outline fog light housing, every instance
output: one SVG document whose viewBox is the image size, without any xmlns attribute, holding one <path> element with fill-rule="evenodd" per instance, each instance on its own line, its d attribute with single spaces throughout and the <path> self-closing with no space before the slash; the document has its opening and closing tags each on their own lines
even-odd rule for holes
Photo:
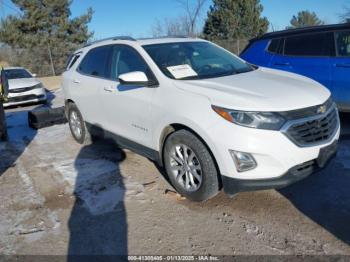
<svg viewBox="0 0 350 262">
<path fill-rule="evenodd" d="M 236 168 L 238 172 L 243 172 L 251 170 L 256 168 L 257 166 L 257 164 L 254 158 L 251 154 L 237 151 L 231 150 L 230 149 L 230 153 L 232 157 L 235 164 Z"/>
</svg>

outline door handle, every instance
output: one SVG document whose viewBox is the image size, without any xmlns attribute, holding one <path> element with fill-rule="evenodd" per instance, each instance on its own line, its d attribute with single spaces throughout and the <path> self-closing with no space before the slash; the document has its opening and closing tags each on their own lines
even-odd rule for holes
<svg viewBox="0 0 350 262">
<path fill-rule="evenodd" d="M 287 62 L 284 63 L 282 62 L 278 63 L 274 63 L 274 65 L 281 66 L 288 66 L 291 64 Z"/>
<path fill-rule="evenodd" d="M 115 89 L 111 86 L 105 86 L 104 89 L 104 91 L 109 92 L 113 92 L 114 90 Z"/>
<path fill-rule="evenodd" d="M 350 64 L 335 64 L 336 67 L 346 68 L 350 68 Z"/>
<path fill-rule="evenodd" d="M 80 84 L 80 81 L 76 79 L 74 79 L 73 82 L 75 84 Z"/>
</svg>

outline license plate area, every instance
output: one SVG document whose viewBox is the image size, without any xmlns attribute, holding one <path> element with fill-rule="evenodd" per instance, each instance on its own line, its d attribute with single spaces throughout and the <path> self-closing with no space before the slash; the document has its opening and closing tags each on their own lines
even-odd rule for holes
<svg viewBox="0 0 350 262">
<path fill-rule="evenodd" d="M 330 158 L 336 154 L 338 146 L 338 141 L 335 141 L 330 145 L 320 149 L 320 152 L 318 157 L 316 161 L 318 166 L 321 168 L 323 168 L 327 163 Z"/>
</svg>

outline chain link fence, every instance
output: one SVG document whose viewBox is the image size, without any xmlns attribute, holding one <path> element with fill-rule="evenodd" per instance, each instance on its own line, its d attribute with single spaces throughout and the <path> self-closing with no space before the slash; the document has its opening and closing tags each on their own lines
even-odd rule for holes
<svg viewBox="0 0 350 262">
<path fill-rule="evenodd" d="M 233 39 L 231 40 L 213 40 L 213 42 L 226 49 L 237 55 L 240 55 L 241 53 L 249 43 L 249 39 Z"/>
<path fill-rule="evenodd" d="M 0 49 L 0 65 L 5 66 L 14 66 L 23 67 L 36 74 L 41 77 L 59 75 L 64 71 L 65 65 L 69 56 L 73 49 L 69 50 L 64 49 L 55 47 L 49 50 L 48 48 L 44 47 L 35 47 L 28 49 L 16 49 L 5 46 L 1 46 Z"/>
</svg>

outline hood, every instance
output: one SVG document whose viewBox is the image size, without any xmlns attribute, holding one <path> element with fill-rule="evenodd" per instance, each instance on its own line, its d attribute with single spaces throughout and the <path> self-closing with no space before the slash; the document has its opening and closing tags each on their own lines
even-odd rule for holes
<svg viewBox="0 0 350 262">
<path fill-rule="evenodd" d="M 190 92 L 205 96 L 210 100 L 213 105 L 231 109 L 249 111 L 260 111 L 279 112 L 300 109 L 322 104 L 330 97 L 330 91 L 315 81 L 305 77 L 283 71 L 264 68 L 260 68 L 254 71 L 230 76 L 201 80 L 197 80 L 175 81 L 177 87 Z"/>
<path fill-rule="evenodd" d="M 30 87 L 38 84 L 41 83 L 40 81 L 35 78 L 22 78 L 18 79 L 10 79 L 8 80 L 9 86 L 9 90 L 11 90 L 21 88 Z"/>
</svg>

